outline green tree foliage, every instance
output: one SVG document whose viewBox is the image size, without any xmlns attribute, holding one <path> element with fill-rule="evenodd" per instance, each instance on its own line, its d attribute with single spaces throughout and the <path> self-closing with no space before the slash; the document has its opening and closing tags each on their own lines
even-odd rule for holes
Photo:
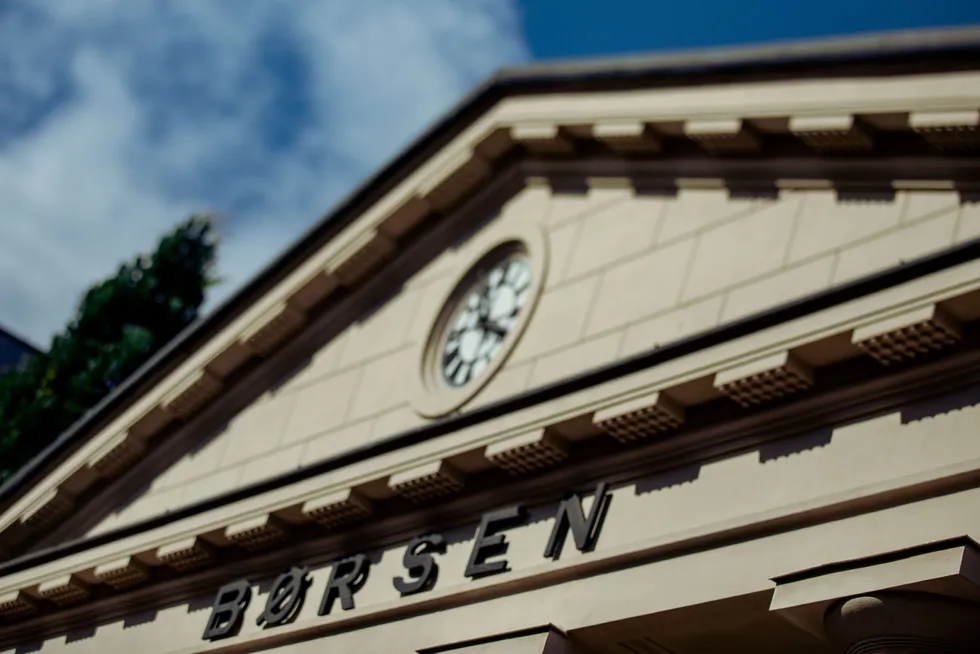
<svg viewBox="0 0 980 654">
<path fill-rule="evenodd" d="M 211 219 L 205 216 L 193 216 L 161 239 L 154 252 L 121 265 L 115 275 L 91 287 L 82 298 L 73 319 L 62 332 L 54 336 L 49 350 L 0 376 L 0 482 L 5 481 L 148 360 L 156 352 L 196 319 L 207 288 L 215 282 L 212 273 L 217 245 Z"/>
</svg>

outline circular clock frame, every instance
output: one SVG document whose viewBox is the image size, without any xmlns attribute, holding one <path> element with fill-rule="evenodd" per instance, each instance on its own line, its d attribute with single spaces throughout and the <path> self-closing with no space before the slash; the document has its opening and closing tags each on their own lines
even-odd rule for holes
<svg viewBox="0 0 980 654">
<path fill-rule="evenodd" d="M 505 363 L 525 330 L 537 304 L 544 286 L 548 265 L 547 238 L 540 226 L 531 225 L 506 229 L 497 229 L 478 237 L 479 253 L 466 271 L 455 280 L 429 330 L 420 358 L 420 383 L 413 399 L 414 408 L 421 416 L 435 418 L 455 412 L 483 389 Z M 460 309 L 461 303 L 481 278 L 497 265 L 518 252 L 526 257 L 530 267 L 531 277 L 527 298 L 517 314 L 515 321 L 486 366 L 479 374 L 458 387 L 445 382 L 443 371 L 443 347 L 448 328 Z"/>
</svg>

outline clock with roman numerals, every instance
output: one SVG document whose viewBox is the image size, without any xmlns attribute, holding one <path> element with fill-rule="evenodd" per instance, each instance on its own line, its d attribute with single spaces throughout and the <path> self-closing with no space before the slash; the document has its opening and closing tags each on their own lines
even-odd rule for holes
<svg viewBox="0 0 980 654">
<path fill-rule="evenodd" d="M 440 371 L 443 382 L 451 387 L 461 387 L 483 374 L 501 351 L 504 343 L 515 327 L 530 297 L 533 274 L 530 261 L 526 253 L 518 251 L 494 261 L 476 277 L 472 284 L 464 293 L 446 329 L 441 349 Z"/>
<path fill-rule="evenodd" d="M 412 389 L 412 404 L 420 415 L 431 419 L 457 411 L 480 392 L 506 362 L 529 323 L 545 284 L 549 251 L 546 233 L 541 225 L 526 217 L 522 221 L 495 226 L 478 234 L 452 257 L 472 261 L 452 285 L 434 320 L 427 339 L 422 342 L 420 380 Z M 524 390 L 521 375 L 494 386 L 493 398 L 499 399 Z"/>
</svg>

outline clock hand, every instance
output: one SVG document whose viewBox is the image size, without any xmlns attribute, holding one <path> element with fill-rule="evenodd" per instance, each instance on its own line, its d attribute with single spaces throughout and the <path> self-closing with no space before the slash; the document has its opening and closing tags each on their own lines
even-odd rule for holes
<svg viewBox="0 0 980 654">
<path fill-rule="evenodd" d="M 489 336 L 489 332 L 485 331 L 478 346 L 474 360 L 485 359 L 489 357 L 489 352 L 493 342 Z"/>
<path fill-rule="evenodd" d="M 492 333 L 501 338 L 507 335 L 507 330 L 495 322 L 489 320 L 485 320 L 481 325 L 485 333 Z"/>
<path fill-rule="evenodd" d="M 482 294 L 478 300 L 477 311 L 478 324 L 482 324 L 482 322 L 486 320 L 489 314 L 490 308 L 487 296 Z"/>
</svg>

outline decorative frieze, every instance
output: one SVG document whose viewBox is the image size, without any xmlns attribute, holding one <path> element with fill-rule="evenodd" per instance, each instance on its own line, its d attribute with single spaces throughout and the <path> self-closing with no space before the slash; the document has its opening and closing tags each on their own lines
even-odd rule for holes
<svg viewBox="0 0 980 654">
<path fill-rule="evenodd" d="M 353 489 L 346 489 L 307 501 L 302 505 L 301 512 L 307 517 L 328 528 L 337 528 L 370 516 L 372 511 L 372 504 L 370 500 Z"/>
<path fill-rule="evenodd" d="M 100 474 L 86 463 L 77 467 L 65 476 L 60 486 L 62 491 L 71 497 L 78 497 L 100 481 Z"/>
<path fill-rule="evenodd" d="M 962 335 L 962 328 L 958 321 L 944 312 L 935 304 L 895 315 L 855 329 L 852 336 L 852 342 L 884 365 L 896 363 L 958 343 Z"/>
<path fill-rule="evenodd" d="M 980 110 L 969 110 L 967 111 L 930 112 L 912 112 L 909 117 L 909 124 L 911 128 L 937 149 L 944 150 L 973 150 L 980 147 Z"/>
<path fill-rule="evenodd" d="M 172 424 L 177 417 L 174 413 L 170 411 L 161 403 L 149 408 L 132 422 L 126 431 L 131 435 L 144 442 L 148 441 Z M 220 356 L 218 354 L 212 362 Z"/>
<path fill-rule="evenodd" d="M 132 466 L 144 453 L 146 446 L 144 442 L 135 438 L 128 432 L 122 432 L 112 437 L 95 452 L 88 460 L 86 465 L 102 478 L 114 478 Z"/>
<path fill-rule="evenodd" d="M 284 302 L 268 310 L 241 334 L 241 341 L 254 351 L 262 355 L 267 355 L 275 350 L 292 336 L 301 330 L 305 322 L 305 315 Z"/>
<path fill-rule="evenodd" d="M 118 590 L 124 589 L 141 583 L 149 579 L 150 573 L 146 565 L 134 557 L 129 556 L 97 566 L 93 573 L 96 579 Z"/>
<path fill-rule="evenodd" d="M 551 155 L 569 155 L 575 152 L 574 137 L 564 128 L 558 125 L 550 124 L 524 124 L 514 126 L 511 131 L 511 136 L 514 141 L 533 153 Z"/>
<path fill-rule="evenodd" d="M 499 126 L 488 133 L 474 148 L 474 152 L 487 161 L 496 161 L 514 149 L 515 144 L 509 127 Z"/>
<path fill-rule="evenodd" d="M 194 415 L 209 402 L 220 394 L 222 387 L 221 381 L 204 370 L 197 370 L 187 376 L 165 395 L 162 402 L 163 406 L 173 414 L 185 420 Z"/>
<path fill-rule="evenodd" d="M 454 494 L 462 490 L 464 486 L 464 479 L 462 474 L 446 461 L 435 461 L 416 468 L 392 475 L 389 479 L 388 484 L 389 488 L 396 493 L 414 502 L 419 502 Z"/>
<path fill-rule="evenodd" d="M 342 285 L 347 286 L 355 285 L 382 265 L 395 252 L 395 242 L 387 236 L 375 230 L 371 229 L 358 234 L 335 255 L 328 265 L 328 271 L 335 276 Z"/>
<path fill-rule="evenodd" d="M 640 121 L 605 121 L 592 124 L 592 137 L 612 150 L 624 154 L 649 154 L 659 152 L 662 148 L 662 141 L 660 135 L 649 125 Z"/>
<path fill-rule="evenodd" d="M 741 119 L 721 119 L 717 120 L 692 120 L 684 123 L 684 134 L 709 152 L 719 154 L 753 152 L 758 150 L 761 144 L 757 135 Z"/>
<path fill-rule="evenodd" d="M 321 268 L 308 276 L 295 291 L 287 299 L 286 304 L 297 312 L 305 314 L 330 297 L 340 286 L 339 280 L 325 269 Z"/>
<path fill-rule="evenodd" d="M 597 411 L 593 417 L 593 423 L 600 429 L 622 443 L 626 443 L 644 439 L 654 435 L 676 429 L 683 424 L 685 417 L 685 409 L 662 392 L 654 392 Z"/>
<path fill-rule="evenodd" d="M 781 352 L 749 363 L 736 366 L 717 373 L 714 382 L 715 388 L 744 407 L 749 407 L 765 403 L 809 388 L 813 383 L 813 374 L 809 367 L 787 352 Z"/>
<path fill-rule="evenodd" d="M 868 128 L 854 116 L 845 114 L 836 116 L 799 116 L 790 118 L 789 125 L 790 131 L 817 152 L 853 152 L 870 150 L 875 144 Z"/>
<path fill-rule="evenodd" d="M 20 517 L 21 524 L 29 528 L 44 529 L 57 523 L 71 512 L 74 502 L 73 498 L 65 491 L 60 488 L 55 488 L 46 492 L 29 506 Z"/>
<path fill-rule="evenodd" d="M 393 239 L 399 239 L 425 220 L 434 210 L 428 199 L 417 193 L 400 203 L 384 220 L 379 226 L 379 230 L 385 235 Z"/>
<path fill-rule="evenodd" d="M 39 596 L 60 606 L 68 606 L 86 600 L 90 594 L 89 585 L 75 575 L 67 575 L 43 582 L 38 587 L 37 592 Z"/>
<path fill-rule="evenodd" d="M 471 152 L 461 152 L 420 183 L 418 191 L 436 211 L 446 211 L 484 182 L 491 175 L 492 167 L 488 162 Z"/>
<path fill-rule="evenodd" d="M 217 378 L 223 380 L 229 377 L 243 367 L 254 355 L 254 351 L 241 342 L 237 340 L 227 344 L 209 360 L 205 366 L 206 370 Z"/>
<path fill-rule="evenodd" d="M 204 567 L 213 561 L 215 557 L 215 549 L 213 545 L 199 537 L 192 537 L 159 547 L 156 552 L 156 557 L 159 561 L 180 572 L 192 571 Z"/>
<path fill-rule="evenodd" d="M 225 531 L 225 536 L 229 541 L 250 551 L 260 551 L 274 546 L 282 542 L 287 536 L 288 528 L 272 514 L 265 514 L 228 526 Z"/>
<path fill-rule="evenodd" d="M 38 610 L 35 600 L 22 590 L 16 590 L 0 595 L 0 616 L 11 618 L 17 618 L 33 614 Z"/>
<path fill-rule="evenodd" d="M 484 455 L 487 460 L 514 475 L 528 474 L 538 470 L 556 465 L 568 457 L 568 447 L 560 438 L 545 428 L 539 428 L 487 446 L 484 451 Z"/>
</svg>

